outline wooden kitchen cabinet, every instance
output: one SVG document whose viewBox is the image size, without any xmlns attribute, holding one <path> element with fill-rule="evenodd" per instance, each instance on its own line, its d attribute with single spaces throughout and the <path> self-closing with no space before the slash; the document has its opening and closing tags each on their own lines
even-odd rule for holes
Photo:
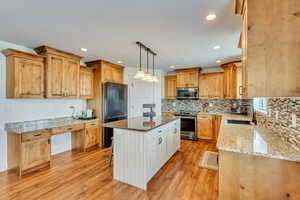
<svg viewBox="0 0 300 200">
<path fill-rule="evenodd" d="M 122 66 L 111 63 L 106 61 L 102 61 L 102 74 L 103 72 L 102 78 L 102 82 L 108 82 L 119 83 L 123 83 L 123 70 L 124 68 Z"/>
<path fill-rule="evenodd" d="M 295 97 L 300 96 L 300 58 L 299 60 L 300 48 L 299 44 L 300 36 L 299 15 L 300 5 L 298 0 L 291 0 L 287 1 L 277 0 L 250 0 L 236 0 L 236 13 L 242 15 L 241 39 L 243 70 L 243 98 L 264 97 Z"/>
<path fill-rule="evenodd" d="M 93 82 L 94 78 L 93 69 L 90 69 L 86 67 L 82 66 L 80 68 L 80 98 L 91 99 L 93 98 Z"/>
<path fill-rule="evenodd" d="M 197 116 L 197 135 L 199 139 L 209 140 L 213 140 L 214 138 L 214 126 L 213 128 L 214 116 L 212 115 L 204 115 L 202 114 Z"/>
<path fill-rule="evenodd" d="M 6 94 L 7 98 L 44 98 L 44 66 L 45 68 L 44 61 L 46 57 L 27 53 L 16 50 L 11 49 L 7 49 L 1 52 L 6 56 Z"/>
<path fill-rule="evenodd" d="M 176 70 L 176 80 L 177 78 L 176 87 L 179 88 L 194 87 L 198 87 L 199 85 L 199 74 L 201 70 L 201 68 L 197 67 L 193 68 L 183 69 L 180 69 Z"/>
<path fill-rule="evenodd" d="M 87 150 L 91 147 L 94 147 L 100 144 L 100 128 L 98 120 L 97 122 L 94 122 L 86 124 L 85 133 L 85 150 Z"/>
<path fill-rule="evenodd" d="M 34 168 L 35 170 L 39 167 L 45 167 L 45 165 L 50 165 L 51 150 L 50 149 L 50 137 L 46 137 L 42 138 L 26 142 L 22 142 L 21 147 L 21 161 L 20 166 L 21 166 L 20 170 L 20 174 L 22 175 L 26 173 L 26 171 Z"/>
<path fill-rule="evenodd" d="M 222 65 L 223 70 L 224 68 L 223 79 L 223 90 L 224 98 L 227 99 L 236 99 L 237 97 L 237 67 L 234 62 L 230 62 L 232 63 L 227 63 Z"/>
<path fill-rule="evenodd" d="M 176 99 L 176 76 L 165 76 L 165 99 Z"/>
<path fill-rule="evenodd" d="M 79 81 L 80 65 L 80 61 L 81 57 L 76 55 L 46 46 L 42 46 L 34 49 L 37 53 L 46 56 L 46 66 L 45 71 L 46 71 L 45 75 L 46 81 L 46 98 L 79 98 Z"/>
<path fill-rule="evenodd" d="M 220 127 L 221 123 L 221 117 L 220 115 L 206 114 L 201 114 L 197 116 L 197 135 L 198 139 L 208 141 L 217 142 Z"/>
<path fill-rule="evenodd" d="M 199 77 L 199 97 L 202 98 L 223 98 L 223 73 L 221 72 L 217 72 L 219 73 L 215 73 L 201 74 Z"/>
</svg>

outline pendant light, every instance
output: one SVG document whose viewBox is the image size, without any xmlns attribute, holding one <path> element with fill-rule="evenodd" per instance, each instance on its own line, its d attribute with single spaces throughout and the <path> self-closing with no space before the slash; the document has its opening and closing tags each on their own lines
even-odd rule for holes
<svg viewBox="0 0 300 200">
<path fill-rule="evenodd" d="M 156 75 L 155 77 L 155 73 L 154 66 L 155 65 L 154 62 L 155 56 L 153 53 L 153 71 L 152 82 L 159 82 L 159 81 L 157 77 Z"/>
<path fill-rule="evenodd" d="M 149 81 L 149 83 L 152 79 L 152 75 L 153 74 L 149 73 L 149 49 L 147 48 L 146 52 L 147 50 L 147 72 L 145 74 L 143 79 L 141 80 Z"/>
<path fill-rule="evenodd" d="M 139 69 L 134 77 L 134 79 L 140 79 L 140 80 L 144 78 L 145 74 L 143 70 L 142 69 L 142 65 L 141 50 L 142 52 L 141 47 L 142 49 L 141 44 L 139 44 L 140 51 L 139 54 L 140 52 L 139 59 Z"/>
</svg>

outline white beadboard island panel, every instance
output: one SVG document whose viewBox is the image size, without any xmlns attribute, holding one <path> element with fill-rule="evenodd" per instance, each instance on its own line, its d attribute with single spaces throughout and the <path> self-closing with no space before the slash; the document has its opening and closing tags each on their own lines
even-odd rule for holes
<svg viewBox="0 0 300 200">
<path fill-rule="evenodd" d="M 180 147 L 180 119 L 178 119 L 149 131 L 136 131 L 125 129 L 114 128 L 114 156 L 113 177 L 117 180 L 142 189 L 147 191 L 147 184 L 150 180 L 157 172 L 176 152 Z"/>
</svg>

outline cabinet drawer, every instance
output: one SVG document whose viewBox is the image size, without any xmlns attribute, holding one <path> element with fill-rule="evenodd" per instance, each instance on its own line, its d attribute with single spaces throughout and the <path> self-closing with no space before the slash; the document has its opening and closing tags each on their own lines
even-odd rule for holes
<svg viewBox="0 0 300 200">
<path fill-rule="evenodd" d="M 85 126 L 86 128 L 95 127 L 93 126 L 98 126 L 99 125 L 98 121 L 93 121 L 95 122 L 86 123 Z"/>
<path fill-rule="evenodd" d="M 77 124 L 79 125 L 65 126 L 66 127 L 53 128 L 51 133 L 53 134 L 53 135 L 62 133 L 75 131 L 84 129 L 84 124 Z"/>
<path fill-rule="evenodd" d="M 25 133 L 21 135 L 22 141 L 22 142 L 26 142 L 35 140 L 43 138 L 50 137 L 50 130 L 43 130 L 39 131 L 36 131 L 28 133 Z"/>
</svg>

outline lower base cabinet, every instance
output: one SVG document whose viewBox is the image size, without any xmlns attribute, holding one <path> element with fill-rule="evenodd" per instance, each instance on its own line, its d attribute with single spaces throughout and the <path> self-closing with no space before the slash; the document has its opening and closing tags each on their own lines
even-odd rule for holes
<svg viewBox="0 0 300 200">
<path fill-rule="evenodd" d="M 30 141 L 22 142 L 21 145 L 21 152 L 20 150 L 21 156 L 20 155 L 21 160 L 20 161 L 19 174 L 23 174 L 34 168 L 43 167 L 47 165 L 50 165 L 51 150 L 50 149 L 50 137 L 47 137 L 43 138 Z"/>
<path fill-rule="evenodd" d="M 65 127 L 61 127 L 19 134 L 15 133 L 8 133 L 8 169 L 17 169 L 17 171 L 20 176 L 47 166 L 50 166 L 51 156 L 51 135 L 62 134 L 60 133 L 71 132 L 72 134 L 72 150 L 87 151 L 93 147 L 97 147 L 100 143 L 100 127 L 99 120 L 95 120 L 95 121 L 77 125 L 72 125 Z"/>
<path fill-rule="evenodd" d="M 221 121 L 221 116 L 217 115 L 209 114 L 201 114 L 197 116 L 197 135 L 198 139 L 203 140 L 216 142 L 218 137 L 219 130 Z"/>
</svg>

